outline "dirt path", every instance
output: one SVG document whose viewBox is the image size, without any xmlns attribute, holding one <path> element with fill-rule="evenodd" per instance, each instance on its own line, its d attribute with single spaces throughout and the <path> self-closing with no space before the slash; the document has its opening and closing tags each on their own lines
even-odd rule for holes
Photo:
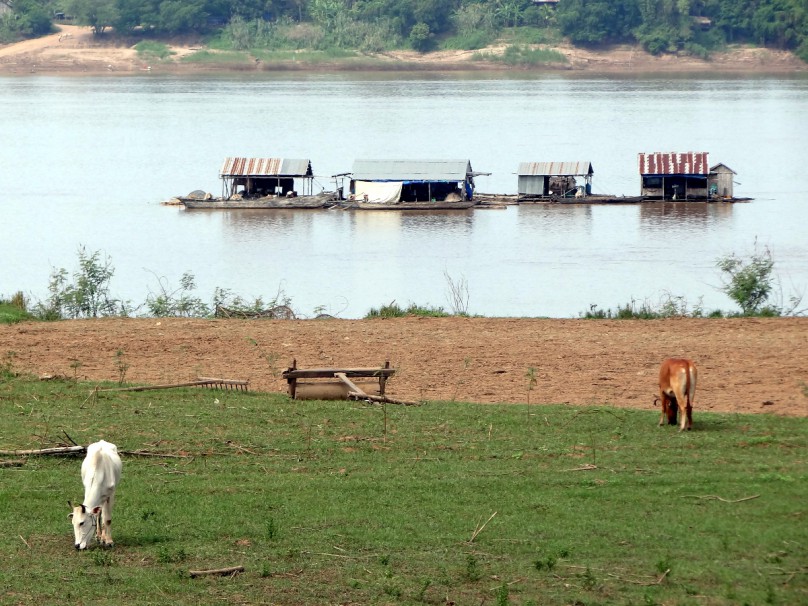
<svg viewBox="0 0 808 606">
<path fill-rule="evenodd" d="M 300 367 L 345 366 L 376 366 L 388 359 L 398 372 L 389 385 L 389 395 L 409 399 L 452 400 L 519 403 L 527 401 L 528 368 L 535 368 L 536 385 L 530 396 L 531 402 L 570 403 L 578 405 L 600 404 L 652 410 L 658 365 L 663 357 L 687 355 L 695 360 L 700 370 L 695 409 L 699 410 L 808 416 L 808 396 L 804 395 L 808 378 L 808 318 L 752 319 L 682 319 L 651 321 L 615 321 L 460 318 L 407 318 L 379 320 L 244 321 L 240 320 L 114 319 L 0 325 L 0 364 L 10 359 L 15 370 L 96 380 L 117 380 L 118 350 L 129 367 L 125 379 L 130 382 L 176 382 L 203 376 L 250 380 L 252 390 L 285 391 L 287 386 L 278 374 L 296 358 Z"/>
<path fill-rule="evenodd" d="M 327 66 L 308 66 L 304 63 L 291 61 L 279 64 L 269 64 L 261 62 L 235 64 L 183 63 L 178 59 L 199 49 L 188 44 L 170 46 L 173 56 L 167 61 L 149 60 L 139 56 L 132 46 L 119 39 L 93 36 L 90 28 L 61 24 L 59 33 L 0 47 L 0 74 L 84 74 L 185 73 L 236 70 L 240 72 L 279 69 L 305 69 L 314 70 L 350 68 L 350 63 L 340 62 Z M 761 48 L 739 47 L 715 54 L 707 61 L 692 57 L 667 55 L 655 57 L 635 46 L 623 45 L 596 51 L 561 45 L 555 49 L 566 56 L 568 63 L 551 65 L 535 69 L 604 73 L 646 73 L 675 72 L 696 73 L 703 72 L 788 73 L 808 71 L 808 65 L 789 52 Z M 401 69 L 402 65 L 421 70 L 506 70 L 515 69 L 500 63 L 473 60 L 476 51 L 440 51 L 426 54 L 403 50 L 378 54 L 378 69 Z M 489 54 L 503 54 L 506 45 L 497 45 L 484 50 Z"/>
</svg>

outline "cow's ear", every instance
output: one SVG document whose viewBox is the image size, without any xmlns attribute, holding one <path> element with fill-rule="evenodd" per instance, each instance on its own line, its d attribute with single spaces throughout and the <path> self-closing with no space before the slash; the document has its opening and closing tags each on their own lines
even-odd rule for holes
<svg viewBox="0 0 808 606">
<path fill-rule="evenodd" d="M 67 515 L 68 520 L 69 519 L 72 519 L 74 514 L 72 512 Z"/>
<path fill-rule="evenodd" d="M 91 513 L 96 515 L 100 513 L 101 512 L 101 508 L 102 507 L 98 506 L 94 508 L 93 508 L 91 512 Z"/>
</svg>

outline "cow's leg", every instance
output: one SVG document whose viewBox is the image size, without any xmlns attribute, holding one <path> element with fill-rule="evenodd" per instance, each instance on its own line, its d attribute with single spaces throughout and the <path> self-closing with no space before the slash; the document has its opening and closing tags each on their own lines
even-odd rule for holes
<svg viewBox="0 0 808 606">
<path fill-rule="evenodd" d="M 665 391 L 660 391 L 661 415 L 659 423 L 659 426 L 663 426 L 667 420 L 669 402 L 668 401 L 668 396 L 663 392 Z"/>
<path fill-rule="evenodd" d="M 686 399 L 686 396 L 681 389 L 676 389 L 675 393 L 678 405 L 678 410 L 680 417 L 680 432 L 688 428 L 688 421 L 690 413 L 689 408 L 689 399 Z"/>
<path fill-rule="evenodd" d="M 113 543 L 111 532 L 111 525 L 112 521 L 111 516 L 112 509 L 114 502 L 114 493 L 107 498 L 102 505 L 102 517 L 101 544 L 111 546 Z"/>
<path fill-rule="evenodd" d="M 687 398 L 687 403 L 686 410 L 687 420 L 686 429 L 689 430 L 692 428 L 692 401 L 689 394 Z"/>
</svg>

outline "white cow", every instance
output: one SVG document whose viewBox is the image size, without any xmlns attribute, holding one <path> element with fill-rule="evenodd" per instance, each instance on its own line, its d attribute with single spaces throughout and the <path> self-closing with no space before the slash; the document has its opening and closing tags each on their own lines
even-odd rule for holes
<svg viewBox="0 0 808 606">
<path fill-rule="evenodd" d="M 86 456 L 81 467 L 81 475 L 85 490 L 84 500 L 80 506 L 73 507 L 68 501 L 73 510 L 68 516 L 71 520 L 74 529 L 75 547 L 78 550 L 86 549 L 93 537 L 93 530 L 102 545 L 109 546 L 113 544 L 111 533 L 111 514 L 114 502 L 115 489 L 120 479 L 122 464 L 115 444 L 101 440 L 88 446 Z"/>
</svg>

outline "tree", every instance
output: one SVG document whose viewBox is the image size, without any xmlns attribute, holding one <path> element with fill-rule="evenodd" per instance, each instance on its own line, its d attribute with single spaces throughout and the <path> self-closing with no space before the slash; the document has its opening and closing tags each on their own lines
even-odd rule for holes
<svg viewBox="0 0 808 606">
<path fill-rule="evenodd" d="M 66 10 L 75 16 L 79 23 L 90 26 L 96 36 L 103 33 L 107 28 L 112 27 L 119 18 L 119 14 L 116 0 L 68 0 Z"/>
<path fill-rule="evenodd" d="M 636 0 L 567 0 L 559 5 L 557 18 L 563 34 L 569 37 L 574 44 L 593 45 L 606 43 L 627 41 L 632 39 L 632 31 L 642 23 Z"/>
<path fill-rule="evenodd" d="M 202 0 L 163 0 L 160 5 L 157 27 L 160 31 L 171 34 L 202 31 L 206 28 L 207 17 Z"/>
<path fill-rule="evenodd" d="M 423 52 L 429 49 L 431 42 L 431 34 L 429 26 L 425 23 L 421 22 L 413 26 L 409 35 L 409 42 L 413 49 Z"/>
<path fill-rule="evenodd" d="M 28 36 L 41 36 L 50 32 L 52 28 L 50 16 L 41 3 L 33 0 L 17 0 L 13 4 L 14 13 L 18 19 L 17 27 L 22 34 Z"/>
</svg>

